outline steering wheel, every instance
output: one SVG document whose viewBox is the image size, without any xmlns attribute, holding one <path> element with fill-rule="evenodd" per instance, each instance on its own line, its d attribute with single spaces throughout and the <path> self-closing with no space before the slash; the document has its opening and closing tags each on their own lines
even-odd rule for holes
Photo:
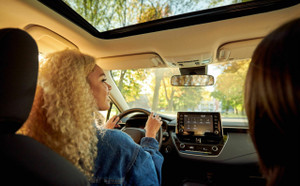
<svg viewBox="0 0 300 186">
<path fill-rule="evenodd" d="M 121 130 L 126 133 L 138 144 L 139 144 L 142 138 L 145 137 L 145 130 L 140 128 L 130 127 L 128 127 L 124 126 Z M 151 112 L 145 109 L 139 108 L 133 108 L 125 111 L 120 114 L 119 113 L 119 117 L 120 121 L 121 119 L 129 114 L 137 112 L 140 112 L 145 114 L 149 116 L 151 113 Z M 156 136 L 156 139 L 159 143 L 159 149 L 160 149 L 162 142 L 162 128 L 161 126 Z"/>
</svg>

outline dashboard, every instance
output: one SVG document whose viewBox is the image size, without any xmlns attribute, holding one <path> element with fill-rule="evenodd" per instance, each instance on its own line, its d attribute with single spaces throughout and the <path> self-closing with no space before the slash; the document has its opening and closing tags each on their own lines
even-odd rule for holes
<svg viewBox="0 0 300 186">
<path fill-rule="evenodd" d="M 163 121 L 163 140 L 161 150 L 162 154 L 166 156 L 175 154 L 182 159 L 193 160 L 226 164 L 258 164 L 258 158 L 247 128 L 230 128 L 222 126 L 221 116 L 219 112 L 178 112 L 176 118 L 161 114 L 160 115 Z M 147 120 L 147 116 L 144 114 L 135 114 L 126 119 L 126 127 L 134 127 L 143 128 Z"/>
<path fill-rule="evenodd" d="M 258 157 L 251 139 L 247 128 L 237 127 L 231 128 L 222 125 L 222 119 L 220 113 L 216 112 L 178 112 L 176 117 L 171 117 L 167 115 L 160 114 L 163 122 L 162 128 L 163 130 L 163 137 L 160 151 L 164 157 L 163 171 L 162 174 L 163 180 L 162 185 L 178 185 L 178 183 L 183 183 L 183 185 L 197 185 L 205 183 L 212 183 L 216 185 L 243 185 L 246 183 L 250 185 L 265 185 L 265 179 L 260 175 L 258 164 Z M 125 119 L 126 127 L 134 127 L 143 128 L 147 120 L 148 116 L 144 114 L 136 114 Z"/>
</svg>

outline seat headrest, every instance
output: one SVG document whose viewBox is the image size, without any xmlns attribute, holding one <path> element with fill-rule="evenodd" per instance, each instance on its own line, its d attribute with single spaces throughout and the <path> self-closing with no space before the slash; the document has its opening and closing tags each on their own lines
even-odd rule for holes
<svg viewBox="0 0 300 186">
<path fill-rule="evenodd" d="M 0 29 L 0 134 L 5 134 L 14 133 L 21 127 L 28 117 L 32 106 L 37 83 L 38 69 L 38 47 L 34 40 L 29 34 L 22 30 L 18 29 L 9 28 L 7 29 Z"/>
</svg>

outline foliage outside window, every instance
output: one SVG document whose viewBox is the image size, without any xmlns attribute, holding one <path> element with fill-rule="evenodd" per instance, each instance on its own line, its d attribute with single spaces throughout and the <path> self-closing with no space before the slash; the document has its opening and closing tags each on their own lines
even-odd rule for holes
<svg viewBox="0 0 300 186">
<path fill-rule="evenodd" d="M 140 107 L 165 114 L 174 115 L 179 111 L 221 112 L 224 120 L 226 117 L 233 118 L 243 118 L 242 125 L 246 125 L 243 97 L 244 91 L 244 83 L 250 60 L 242 60 L 233 62 L 210 64 L 208 67 L 208 74 L 215 76 L 215 85 L 206 87 L 177 87 L 171 86 L 170 81 L 172 75 L 180 75 L 178 68 L 155 68 L 131 70 L 115 70 L 111 71 L 113 77 L 117 85 L 130 107 Z"/>
<path fill-rule="evenodd" d="M 101 32 L 136 24 L 150 21 L 191 12 L 202 10 L 233 4 L 250 1 L 252 0 L 83 0 L 62 0 L 92 25 L 99 31 Z"/>
<path fill-rule="evenodd" d="M 221 111 L 223 123 L 224 123 L 225 116 L 230 118 L 235 117 L 240 117 L 245 118 L 243 103 L 243 84 L 246 72 L 249 62 L 239 61 L 239 62 L 219 64 L 217 65 L 209 65 L 212 73 L 215 77 L 216 83 L 213 87 L 199 88 L 192 88 L 174 87 L 170 86 L 169 78 L 173 75 L 179 74 L 178 69 L 142 69 L 134 70 L 112 71 L 112 74 L 120 90 L 131 107 L 143 107 L 156 111 L 174 115 L 178 111 Z M 246 2 L 252 0 L 150 0 L 62 0 L 97 29 L 101 32 L 114 29 L 136 24 L 186 13 L 239 3 Z"/>
</svg>

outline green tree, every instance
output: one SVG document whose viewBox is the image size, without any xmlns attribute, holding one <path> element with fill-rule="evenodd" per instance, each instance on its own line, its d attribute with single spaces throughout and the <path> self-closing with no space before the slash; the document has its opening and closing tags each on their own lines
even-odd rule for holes
<svg viewBox="0 0 300 186">
<path fill-rule="evenodd" d="M 244 85 L 245 78 L 250 61 L 251 60 L 242 60 L 231 63 L 225 63 L 223 66 L 224 70 L 223 73 L 218 76 L 217 79 L 215 86 L 215 91 L 211 93 L 211 97 L 212 96 L 222 102 L 222 109 L 226 111 L 226 114 L 230 108 L 233 108 L 236 114 L 241 111 L 243 112 L 243 103 L 244 105 L 243 99 L 243 95 L 244 87 L 240 85 Z"/>
<path fill-rule="evenodd" d="M 132 102 L 138 100 L 140 97 L 140 93 L 142 89 L 143 83 L 143 82 L 149 74 L 145 70 L 141 69 L 137 70 L 114 70 L 112 71 L 112 75 L 114 78 L 115 82 L 122 94 L 128 102 Z"/>
<path fill-rule="evenodd" d="M 171 112 L 175 110 L 189 110 L 187 109 L 193 110 L 197 109 L 199 104 L 202 99 L 201 93 L 203 88 L 195 87 L 177 87 L 171 86 L 170 77 L 176 73 L 179 73 L 177 68 L 172 69 L 155 69 L 153 73 L 156 77 L 155 79 L 152 79 L 151 87 L 154 93 L 150 99 L 152 102 L 152 109 L 156 111 L 161 109 L 166 111 Z"/>
<path fill-rule="evenodd" d="M 162 4 L 160 1 L 155 1 L 157 2 L 150 2 L 150 4 L 146 5 L 143 4 L 141 7 L 144 8 L 140 10 L 140 13 L 138 17 L 138 23 L 141 23 L 150 21 L 162 18 L 167 17 L 169 16 L 171 12 L 170 7 L 167 2 Z M 143 2 L 145 1 L 140 1 Z"/>
<path fill-rule="evenodd" d="M 185 0 L 181 1 L 173 0 L 62 0 L 72 8 L 92 25 L 100 31 L 105 31 L 122 27 L 130 25 L 149 21 L 187 12 L 187 11 L 191 11 L 191 7 L 196 7 L 198 1 L 194 0 Z"/>
<path fill-rule="evenodd" d="M 158 109 L 159 97 L 159 93 L 161 85 L 161 81 L 163 77 L 163 73 L 162 69 L 155 69 L 154 71 L 155 77 L 153 85 L 154 84 L 153 90 L 154 88 L 153 93 L 154 91 L 152 102 L 152 107 L 151 105 L 152 110 L 156 112 Z"/>
<path fill-rule="evenodd" d="M 100 31 L 105 31 L 117 28 L 126 26 L 132 22 L 136 22 L 134 15 L 137 10 L 138 6 L 135 5 L 138 3 L 138 0 L 62 0 L 71 7 L 86 20 L 92 25 Z"/>
<path fill-rule="evenodd" d="M 208 0 L 204 1 L 192 0 L 131 0 L 62 0 L 66 3 L 100 31 L 104 31 L 126 26 L 132 24 L 140 23 L 154 20 L 170 16 L 212 7 L 220 6 L 224 4 L 224 0 Z M 148 98 L 152 101 L 151 107 L 155 111 L 159 109 L 174 110 L 184 110 L 188 108 L 196 109 L 197 106 L 203 98 L 200 96 L 203 88 L 186 88 L 170 87 L 167 72 L 159 74 L 153 78 L 151 87 L 155 93 Z M 242 87 L 239 85 L 243 84 L 245 73 L 247 68 L 238 63 L 232 65 L 224 65 L 224 73 L 219 76 L 215 86 L 215 90 L 211 95 L 222 102 L 224 109 L 228 111 L 229 108 L 234 108 L 237 112 L 243 109 Z M 136 80 L 144 81 L 149 74 L 145 73 L 149 71 L 141 70 L 128 70 L 112 71 L 113 75 L 120 77 L 115 82 L 128 102 L 131 102 L 140 98 L 140 94 L 142 91 L 142 83 Z M 232 0 L 232 3 L 245 2 L 250 0 Z M 154 73 L 159 73 L 158 70 Z M 184 95 L 189 95 L 188 97 Z"/>
</svg>

